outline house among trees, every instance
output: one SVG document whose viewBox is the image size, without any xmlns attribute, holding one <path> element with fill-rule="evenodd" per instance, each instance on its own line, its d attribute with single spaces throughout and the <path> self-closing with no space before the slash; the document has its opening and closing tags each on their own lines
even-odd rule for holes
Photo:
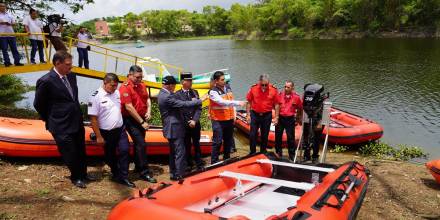
<svg viewBox="0 0 440 220">
<path fill-rule="evenodd" d="M 101 37 L 105 37 L 109 36 L 110 32 L 109 31 L 109 27 L 108 23 L 104 20 L 100 20 L 95 22 L 95 26 L 96 34 Z"/>
</svg>

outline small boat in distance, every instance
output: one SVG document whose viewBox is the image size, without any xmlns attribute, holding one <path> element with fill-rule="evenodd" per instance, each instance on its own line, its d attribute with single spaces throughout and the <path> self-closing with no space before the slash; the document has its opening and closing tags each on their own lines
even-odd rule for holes
<svg viewBox="0 0 440 220">
<path fill-rule="evenodd" d="M 141 40 L 137 40 L 136 42 L 136 46 L 134 47 L 139 48 L 143 48 L 146 46 L 144 46 L 142 41 Z"/>
<path fill-rule="evenodd" d="M 368 169 L 356 162 L 349 162 L 337 167 L 326 164 L 314 166 L 295 164 L 274 158 L 268 155 L 258 154 L 248 156 L 241 159 L 233 158 L 208 167 L 206 171 L 193 173 L 178 181 L 157 184 L 147 189 L 134 191 L 134 195 L 115 206 L 108 216 L 108 220 L 148 219 L 152 220 L 173 219 L 198 220 L 202 219 L 206 220 L 233 219 L 239 220 L 284 219 L 305 219 L 309 220 L 328 219 L 332 220 L 355 219 L 365 197 L 369 180 Z"/>
</svg>

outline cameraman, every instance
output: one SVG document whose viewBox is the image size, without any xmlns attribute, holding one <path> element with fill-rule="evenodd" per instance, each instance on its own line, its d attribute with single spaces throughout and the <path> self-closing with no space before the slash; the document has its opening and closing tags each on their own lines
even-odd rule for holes
<svg viewBox="0 0 440 220">
<path fill-rule="evenodd" d="M 61 35 L 64 29 L 63 24 L 65 23 L 62 20 L 61 16 L 57 15 L 52 15 L 48 17 L 49 25 L 49 38 L 56 51 L 62 50 L 67 51 L 67 49 L 62 40 Z"/>
<path fill-rule="evenodd" d="M 81 26 L 79 30 L 79 32 L 77 36 L 78 40 L 79 40 L 77 44 L 77 49 L 79 57 L 79 63 L 78 65 L 81 69 L 83 65 L 84 64 L 85 69 L 89 69 L 89 62 L 88 55 L 88 51 L 90 47 L 88 44 L 89 36 L 85 27 Z"/>
</svg>

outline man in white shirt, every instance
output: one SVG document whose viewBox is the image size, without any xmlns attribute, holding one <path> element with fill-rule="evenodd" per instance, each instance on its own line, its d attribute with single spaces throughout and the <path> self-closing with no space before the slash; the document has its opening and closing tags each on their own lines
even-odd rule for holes
<svg viewBox="0 0 440 220">
<path fill-rule="evenodd" d="M 43 31 L 43 24 L 39 18 L 38 17 L 38 13 L 35 9 L 30 9 L 29 16 L 25 17 L 23 21 L 24 26 L 26 31 L 29 35 L 29 37 L 32 49 L 31 50 L 31 55 L 30 59 L 32 64 L 36 64 L 35 60 L 35 56 L 38 48 L 40 63 L 46 63 L 44 59 L 44 54 L 43 50 L 44 48 L 42 35 L 34 34 L 32 33 L 42 33 Z"/>
<path fill-rule="evenodd" d="M 129 143 L 127 135 L 122 136 L 127 140 L 120 140 L 121 138 L 122 132 L 125 132 L 121 111 L 121 103 L 119 91 L 117 89 L 119 80 L 116 74 L 112 73 L 107 73 L 104 78 L 102 86 L 91 95 L 88 104 L 88 111 L 91 121 L 92 127 L 96 135 L 96 143 L 104 146 L 105 160 L 107 165 L 111 168 L 112 176 L 112 181 L 131 187 L 135 187 L 135 184 L 129 181 L 127 176 L 123 174 L 128 174 L 128 166 L 124 165 L 120 166 L 118 164 L 118 160 L 116 153 L 117 148 L 120 141 Z M 126 167 L 127 169 L 125 172 L 121 170 L 121 167 Z M 124 152 L 128 155 L 128 150 Z M 121 159 L 124 155 L 119 155 Z M 120 154 L 124 151 L 119 150 Z"/>
<path fill-rule="evenodd" d="M 78 33 L 77 37 L 79 41 L 78 41 L 77 45 L 77 49 L 79 56 L 79 63 L 78 65 L 81 69 L 83 65 L 84 62 L 84 67 L 87 69 L 89 69 L 88 50 L 88 48 L 87 50 L 88 44 L 84 42 L 86 42 L 89 40 L 89 36 L 87 32 L 85 27 L 80 27 L 79 33 Z"/>
<path fill-rule="evenodd" d="M 2 35 L 4 36 L 0 36 L 0 45 L 2 52 L 5 66 L 8 67 L 12 65 L 12 64 L 9 57 L 8 50 L 8 46 L 10 47 L 14 60 L 14 64 L 17 66 L 22 66 L 24 65 L 20 63 L 20 56 L 17 49 L 16 40 L 15 36 L 6 36 Z M 0 33 L 9 33 L 13 34 L 14 32 L 13 27 L 15 24 L 15 20 L 12 15 L 6 12 L 7 7 L 5 3 L 0 3 Z"/>
</svg>

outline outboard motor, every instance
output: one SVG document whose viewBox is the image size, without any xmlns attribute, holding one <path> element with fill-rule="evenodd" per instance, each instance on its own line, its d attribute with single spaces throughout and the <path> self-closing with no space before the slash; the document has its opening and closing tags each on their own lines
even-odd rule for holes
<svg viewBox="0 0 440 220">
<path fill-rule="evenodd" d="M 322 129 L 321 123 L 323 112 L 323 108 L 324 100 L 329 97 L 329 93 L 324 94 L 324 87 L 319 84 L 306 84 L 304 87 L 303 106 L 304 114 L 303 137 L 303 141 L 302 145 L 304 150 L 304 160 L 310 160 L 317 161 L 319 154 L 319 148 L 321 139 Z M 310 154 L 313 148 L 313 153 L 312 158 Z"/>
</svg>

